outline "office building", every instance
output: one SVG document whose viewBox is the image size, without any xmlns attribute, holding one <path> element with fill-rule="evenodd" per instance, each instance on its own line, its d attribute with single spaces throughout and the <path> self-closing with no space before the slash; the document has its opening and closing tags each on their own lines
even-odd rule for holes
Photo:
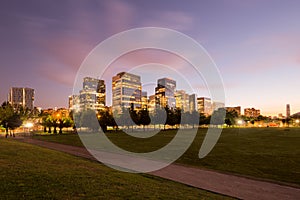
<svg viewBox="0 0 300 200">
<path fill-rule="evenodd" d="M 155 95 L 150 95 L 148 101 L 148 111 L 150 112 L 154 112 L 156 107 L 156 100 Z"/>
<path fill-rule="evenodd" d="M 189 110 L 191 113 L 197 110 L 197 99 L 196 94 L 192 94 L 190 95 L 189 96 Z"/>
<path fill-rule="evenodd" d="M 290 118 L 290 104 L 287 104 L 286 107 L 286 118 Z"/>
<path fill-rule="evenodd" d="M 148 103 L 147 92 L 146 91 L 142 91 L 141 95 L 142 93 L 141 98 L 141 103 L 142 109 L 148 109 Z"/>
<path fill-rule="evenodd" d="M 71 111 L 75 111 L 75 112 L 80 110 L 80 96 L 78 95 L 71 95 L 70 97 L 69 95 L 69 100 L 68 102 L 69 106 L 69 110 Z"/>
<path fill-rule="evenodd" d="M 176 81 L 169 78 L 161 78 L 163 79 L 158 79 L 157 87 L 155 89 L 156 100 L 156 104 L 163 108 L 168 106 L 170 109 L 174 109 L 176 106 L 175 94 L 176 86 Z"/>
<path fill-rule="evenodd" d="M 200 97 L 198 98 L 197 99 L 197 105 L 199 114 L 201 114 L 207 116 L 211 115 L 213 111 L 213 105 L 211 99 L 206 97 Z"/>
<path fill-rule="evenodd" d="M 136 110 L 141 109 L 142 91 L 141 80 L 140 76 L 125 72 L 121 72 L 112 78 L 112 106 L 113 112 L 121 113 L 123 108 L 124 109 L 131 108 Z"/>
<path fill-rule="evenodd" d="M 22 107 L 25 109 L 33 110 L 34 108 L 34 89 L 28 88 L 26 88 L 12 87 L 8 95 L 8 102 L 16 109 Z"/>
<path fill-rule="evenodd" d="M 90 109 L 100 111 L 98 110 L 103 110 L 105 107 L 106 102 L 105 101 L 106 97 L 105 88 L 105 84 L 104 80 L 97 79 L 89 77 L 85 77 L 83 81 L 83 89 L 81 90 L 79 95 L 80 107 L 81 110 L 85 110 Z M 76 99 L 77 97 L 76 96 L 73 102 L 74 103 L 76 103 Z"/>
<path fill-rule="evenodd" d="M 175 92 L 176 108 L 181 109 L 182 112 L 188 112 L 190 111 L 189 104 L 189 95 L 183 90 L 178 90 Z"/>
</svg>

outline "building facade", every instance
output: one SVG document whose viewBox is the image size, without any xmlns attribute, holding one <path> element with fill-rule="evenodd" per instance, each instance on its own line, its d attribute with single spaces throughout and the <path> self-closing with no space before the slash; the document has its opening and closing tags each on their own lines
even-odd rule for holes
<svg viewBox="0 0 300 200">
<path fill-rule="evenodd" d="M 176 108 L 182 109 L 180 110 L 183 112 L 188 112 L 190 111 L 189 102 L 189 95 L 183 90 L 177 90 L 175 93 Z"/>
<path fill-rule="evenodd" d="M 80 110 L 80 96 L 78 95 L 72 95 L 70 96 L 69 97 L 69 102 L 68 100 L 69 110 L 71 111 L 75 111 L 75 112 Z"/>
<path fill-rule="evenodd" d="M 200 97 L 198 98 L 197 99 L 197 105 L 199 114 L 201 114 L 207 116 L 211 115 L 213 111 L 213 105 L 211 99 L 206 97 Z"/>
<path fill-rule="evenodd" d="M 241 114 L 241 106 L 237 106 L 235 107 L 226 107 L 226 111 L 229 112 L 236 112 L 238 115 L 239 117 Z"/>
<path fill-rule="evenodd" d="M 148 100 L 148 104 L 147 108 L 148 106 L 148 111 L 150 112 L 154 112 L 156 107 L 156 99 L 155 95 L 150 95 Z"/>
<path fill-rule="evenodd" d="M 260 110 L 253 108 L 245 108 L 244 111 L 244 116 L 253 118 L 257 118 L 260 114 Z"/>
<path fill-rule="evenodd" d="M 163 108 L 168 106 L 169 108 L 174 109 L 176 106 L 175 94 L 176 86 L 176 81 L 172 79 L 168 78 L 161 78 L 163 79 L 158 79 L 157 86 L 155 89 L 156 106 L 157 105 L 158 105 Z"/>
<path fill-rule="evenodd" d="M 142 93 L 141 98 L 141 108 L 144 109 L 148 109 L 148 101 L 147 92 L 146 91 L 142 91 L 141 95 Z"/>
<path fill-rule="evenodd" d="M 34 108 L 34 89 L 30 88 L 26 88 L 12 87 L 8 95 L 8 102 L 16 109 L 22 107 L 25 109 L 33 110 Z"/>
<path fill-rule="evenodd" d="M 105 88 L 105 84 L 104 80 L 89 77 L 85 77 L 83 81 L 83 88 L 79 93 L 79 98 L 80 106 L 79 106 L 81 110 L 85 110 L 90 109 L 100 111 L 98 110 L 103 110 L 105 107 L 106 102 L 105 101 L 106 97 Z M 72 106 L 76 108 L 78 101 L 77 97 L 73 95 L 73 104 Z"/>
<path fill-rule="evenodd" d="M 125 108 L 141 109 L 142 105 L 142 91 L 141 80 L 140 76 L 133 74 L 125 72 L 121 72 L 112 78 L 112 106 L 113 112 L 121 113 L 123 108 L 127 109 Z"/>
<path fill-rule="evenodd" d="M 286 107 L 286 118 L 290 118 L 290 114 L 291 116 L 290 111 L 290 104 L 287 104 Z"/>
<path fill-rule="evenodd" d="M 191 113 L 195 111 L 197 111 L 197 98 L 196 94 L 193 94 L 189 95 L 189 110 Z"/>
</svg>

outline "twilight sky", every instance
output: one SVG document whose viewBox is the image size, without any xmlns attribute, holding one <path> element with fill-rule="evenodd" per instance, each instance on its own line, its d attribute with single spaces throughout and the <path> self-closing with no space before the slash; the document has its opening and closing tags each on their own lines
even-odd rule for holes
<svg viewBox="0 0 300 200">
<path fill-rule="evenodd" d="M 300 1 L 258 0 L 241 1 L 237 0 L 187 1 L 113 1 L 47 0 L 40 1 L 36 0 L 19 1 L 13 0 L 2 0 L 0 8 L 0 64 L 1 68 L 0 91 L 0 102 L 5 101 L 10 87 L 15 86 L 35 88 L 35 105 L 43 108 L 54 107 L 67 107 L 68 95 L 72 94 L 73 86 L 77 71 L 85 58 L 100 42 L 117 33 L 133 28 L 151 26 L 169 28 L 179 31 L 193 38 L 206 49 L 218 67 L 224 82 L 227 106 L 254 107 L 260 109 L 263 115 L 276 115 L 280 113 L 285 113 L 285 104 L 290 103 L 292 113 L 300 112 Z M 198 84 L 193 85 L 199 96 L 208 96 L 200 79 Z M 152 52 L 146 52 L 147 56 L 136 56 L 139 64 L 151 61 Z M 105 77 L 108 92 L 110 90 L 111 76 L 119 71 L 115 71 Z M 169 55 L 165 55 L 160 61 L 164 64 Z M 186 89 L 184 85 L 178 84 L 179 89 Z M 153 76 L 153 84 L 157 78 Z M 188 74 L 188 69 L 183 71 Z M 141 79 L 149 79 L 148 76 Z"/>
</svg>

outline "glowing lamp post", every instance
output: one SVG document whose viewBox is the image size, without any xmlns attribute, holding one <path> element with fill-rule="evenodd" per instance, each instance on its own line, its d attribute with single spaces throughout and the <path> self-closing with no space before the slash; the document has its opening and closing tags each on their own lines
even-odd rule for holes
<svg viewBox="0 0 300 200">
<path fill-rule="evenodd" d="M 237 122 L 240 127 L 243 123 L 243 121 L 242 120 L 238 120 Z"/>
<path fill-rule="evenodd" d="M 299 126 L 300 120 L 298 119 L 295 120 L 296 126 Z"/>
<path fill-rule="evenodd" d="M 25 126 L 28 130 L 28 134 L 29 133 L 31 128 L 34 126 L 33 123 L 29 122 L 28 121 L 25 125 Z"/>
</svg>

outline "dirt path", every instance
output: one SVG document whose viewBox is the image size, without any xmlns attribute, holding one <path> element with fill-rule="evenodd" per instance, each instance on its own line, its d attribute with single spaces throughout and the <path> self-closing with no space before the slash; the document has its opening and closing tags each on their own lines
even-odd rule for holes
<svg viewBox="0 0 300 200">
<path fill-rule="evenodd" d="M 242 199 L 257 200 L 286 199 L 300 199 L 300 188 L 293 187 L 269 182 L 256 180 L 248 178 L 233 175 L 225 174 L 218 172 L 183 166 L 175 164 L 168 165 L 169 166 L 157 171 L 150 173 L 150 174 L 192 186 L 198 188 Z M 71 154 L 77 156 L 93 160 L 97 160 L 84 148 L 49 142 L 28 138 L 18 138 L 18 140 L 28 143 Z"/>
</svg>

